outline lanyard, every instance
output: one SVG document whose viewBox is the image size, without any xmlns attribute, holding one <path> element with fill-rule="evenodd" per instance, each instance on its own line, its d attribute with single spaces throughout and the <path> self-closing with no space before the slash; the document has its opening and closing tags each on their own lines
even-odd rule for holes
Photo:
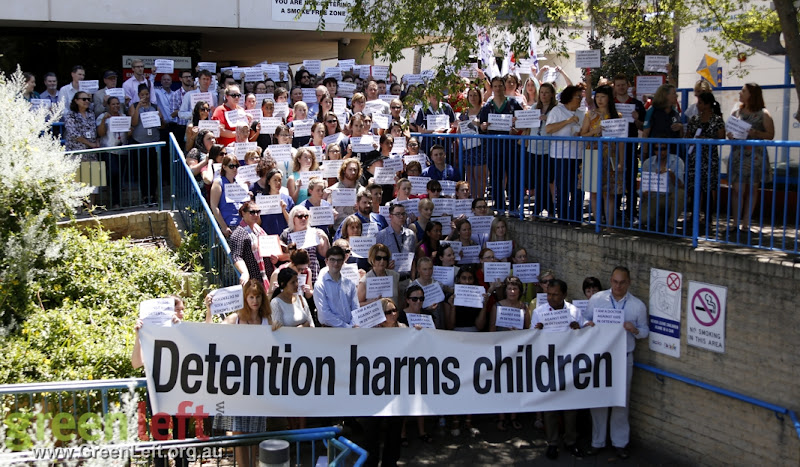
<svg viewBox="0 0 800 467">
<path fill-rule="evenodd" d="M 393 237 L 395 241 L 397 247 L 398 253 L 402 253 L 402 249 L 401 248 L 400 243 L 397 238 L 397 234 L 393 232 L 392 233 Z M 401 238 L 403 237 L 403 233 L 401 233 Z"/>
<path fill-rule="evenodd" d="M 615 301 L 612 294 L 610 297 L 610 299 L 613 309 L 617 310 L 616 306 Z M 627 295 L 621 303 L 621 310 L 624 311 L 624 308 L 628 298 Z"/>
</svg>

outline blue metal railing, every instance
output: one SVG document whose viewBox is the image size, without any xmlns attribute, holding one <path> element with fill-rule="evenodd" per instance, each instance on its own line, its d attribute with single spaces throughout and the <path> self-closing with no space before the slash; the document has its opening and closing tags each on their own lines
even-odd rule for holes
<svg viewBox="0 0 800 467">
<path fill-rule="evenodd" d="M 791 141 L 691 139 L 596 138 L 529 136 L 437 134 L 448 148 L 448 162 L 456 167 L 460 177 L 478 186 L 486 185 L 486 180 L 472 180 L 476 161 L 485 160 L 489 175 L 489 196 L 496 210 L 519 218 L 530 217 L 545 218 L 560 222 L 590 224 L 599 232 L 608 228 L 622 229 L 690 239 L 695 247 L 702 240 L 796 253 L 800 252 L 797 232 L 800 227 L 800 204 L 796 193 L 800 178 L 797 167 L 800 156 L 800 142 Z M 668 167 L 672 173 L 659 185 L 655 181 L 658 177 L 643 172 L 660 172 Z M 465 150 L 464 141 L 480 141 L 480 146 Z M 731 183 L 749 177 L 756 182 L 757 187 L 745 182 Z M 671 166 L 661 169 L 660 159 L 668 160 Z M 660 148 L 665 152 L 658 158 Z M 485 195 L 473 192 L 474 197 Z"/>
<path fill-rule="evenodd" d="M 76 179 L 94 188 L 91 200 L 93 205 L 101 205 L 109 209 L 116 209 L 156 205 L 161 211 L 164 207 L 164 183 L 165 179 L 162 166 L 162 151 L 165 145 L 164 141 L 152 143 L 128 145 L 66 152 L 65 156 L 82 157 L 90 160 L 82 161 Z"/>
<path fill-rule="evenodd" d="M 170 133 L 170 142 L 169 146 L 172 171 L 172 209 L 179 212 L 189 235 L 196 235 L 202 250 L 202 257 L 207 275 L 210 281 L 222 287 L 238 284 L 239 273 L 233 265 L 229 246 L 218 225 L 203 193 L 191 169 L 187 164 L 183 152 L 174 135 Z M 184 241 L 190 241 L 187 235 Z"/>
<path fill-rule="evenodd" d="M 646 364 L 635 362 L 634 365 L 643 370 L 653 373 L 659 377 L 667 377 L 697 387 L 722 395 L 759 407 L 775 412 L 776 416 L 779 420 L 783 421 L 782 415 L 789 415 L 799 439 L 800 437 L 800 422 L 796 414 L 793 410 L 763 401 L 749 396 L 712 385 Z"/>
</svg>

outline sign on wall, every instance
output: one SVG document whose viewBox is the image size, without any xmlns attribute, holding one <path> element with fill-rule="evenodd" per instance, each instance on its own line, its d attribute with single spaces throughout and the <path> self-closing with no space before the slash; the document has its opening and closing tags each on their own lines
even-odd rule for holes
<svg viewBox="0 0 800 467">
<path fill-rule="evenodd" d="M 272 20 L 290 22 L 317 23 L 320 19 L 320 8 L 314 9 L 304 9 L 304 0 L 272 0 Z M 328 8 L 322 16 L 327 24 L 345 24 L 347 17 L 347 9 L 350 5 L 349 0 L 335 0 L 328 3 Z M 295 17 L 302 11 L 302 15 L 298 18 Z"/>
<path fill-rule="evenodd" d="M 725 353 L 725 316 L 727 288 L 725 287 L 698 282 L 690 281 L 687 302 L 687 341 L 689 345 L 721 353 Z"/>
<path fill-rule="evenodd" d="M 649 348 L 654 351 L 678 358 L 680 357 L 680 335 L 682 274 L 681 273 L 652 268 L 650 280 L 649 315 Z"/>
</svg>

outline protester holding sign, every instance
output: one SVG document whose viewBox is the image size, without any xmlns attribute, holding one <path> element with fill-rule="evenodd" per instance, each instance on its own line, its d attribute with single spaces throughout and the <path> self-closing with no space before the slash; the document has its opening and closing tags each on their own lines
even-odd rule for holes
<svg viewBox="0 0 800 467">
<path fill-rule="evenodd" d="M 305 207 L 297 205 L 289 212 L 289 226 L 281 233 L 280 238 L 282 242 L 286 244 L 295 243 L 298 249 L 305 249 L 309 255 L 309 267 L 312 273 L 311 284 L 316 283 L 320 267 L 319 263 L 321 258 L 324 258 L 330 246 L 329 240 L 327 234 L 321 230 L 314 227 L 309 227 L 309 221 L 310 213 Z M 301 243 L 293 241 L 289 236 L 301 232 L 305 232 L 302 237 L 305 241 Z"/>
<path fill-rule="evenodd" d="M 375 299 L 367 299 L 367 279 L 377 277 L 391 277 L 391 282 L 392 292 L 391 296 L 383 297 L 381 293 L 381 298 L 388 298 L 392 300 L 395 305 L 400 304 L 400 274 L 388 267 L 391 260 L 391 252 L 387 246 L 381 243 L 377 243 L 370 248 L 368 256 L 372 269 L 363 276 L 360 281 L 357 289 L 359 305 L 364 306 L 377 300 Z"/>
<path fill-rule="evenodd" d="M 308 303 L 303 295 L 299 280 L 299 275 L 296 269 L 291 266 L 280 270 L 277 276 L 277 283 L 272 295 L 271 306 L 276 329 L 282 326 L 297 327 L 315 327 Z M 308 279 L 308 275 L 303 273 L 304 279 Z M 293 428 L 304 428 L 304 426 L 297 426 Z M 303 290 L 307 287 L 304 283 Z M 300 252 L 305 253 L 302 249 Z"/>
<path fill-rule="evenodd" d="M 593 323 L 586 320 L 575 306 L 565 300 L 568 289 L 567 285 L 564 281 L 557 279 L 552 279 L 547 296 L 548 302 L 537 307 L 533 312 L 532 327 L 547 332 L 563 332 L 580 329 L 586 325 L 593 326 Z M 548 446 L 546 457 L 553 459 L 558 458 L 559 432 L 559 415 L 563 414 L 564 424 L 564 443 L 568 452 L 577 457 L 583 457 L 583 451 L 576 446 L 577 436 L 576 420 L 577 416 L 577 410 L 566 410 L 562 411 L 549 411 L 544 413 L 544 417 Z"/>
<path fill-rule="evenodd" d="M 259 253 L 259 237 L 267 234 L 258 224 L 261 211 L 255 201 L 247 201 L 241 205 L 238 212 L 241 219 L 239 226 L 228 239 L 231 250 L 231 258 L 234 262 L 234 266 L 240 274 L 240 282 L 244 283 L 251 278 L 263 280 L 265 290 L 269 290 L 269 278 L 274 269 L 274 265 L 280 259 L 285 259 L 275 255 L 264 260 Z"/>
<path fill-rule="evenodd" d="M 226 146 L 235 141 L 236 134 L 235 129 L 238 122 L 238 117 L 245 114 L 243 108 L 239 106 L 239 102 L 242 96 L 238 86 L 232 85 L 225 88 L 225 103 L 215 108 L 212 116 L 212 120 L 216 120 L 220 122 L 220 136 L 217 138 L 219 143 Z M 234 119 L 234 115 L 238 116 Z"/>
<path fill-rule="evenodd" d="M 203 101 L 198 101 L 195 105 L 192 114 L 191 121 L 187 124 L 185 132 L 185 149 L 188 153 L 195 146 L 195 142 L 200 130 L 200 121 L 209 121 L 210 111 L 210 104 Z"/>
<path fill-rule="evenodd" d="M 69 104 L 69 111 L 65 113 L 65 127 L 64 131 L 65 149 L 68 151 L 74 151 L 90 149 L 99 147 L 97 140 L 97 133 L 94 116 L 89 110 L 91 99 L 88 93 L 81 91 L 77 91 Z M 82 161 L 87 161 L 96 160 L 96 154 L 85 154 L 81 156 Z"/>
<path fill-rule="evenodd" d="M 277 328 L 272 316 L 272 311 L 269 298 L 263 285 L 263 280 L 251 279 L 243 283 L 243 289 L 245 300 L 245 304 L 243 308 L 225 317 L 223 324 L 232 325 L 257 325 L 268 326 L 270 330 Z M 214 429 L 229 431 L 234 435 L 246 433 L 255 433 L 267 431 L 267 418 L 259 416 L 231 416 L 219 415 L 214 417 Z M 253 446 L 239 446 L 235 448 L 235 458 L 237 465 L 247 466 L 256 464 L 250 462 L 258 457 L 258 446 Z M 210 294 L 205 297 L 205 303 L 208 309 L 207 322 L 214 297 Z"/>
<path fill-rule="evenodd" d="M 766 148 L 762 146 L 734 146 L 730 157 L 729 174 L 729 181 L 732 185 L 732 211 L 735 217 L 735 225 L 731 225 L 731 230 L 738 230 L 741 222 L 741 230 L 747 235 L 750 231 L 750 221 L 757 202 L 758 190 L 760 184 L 769 182 L 772 178 L 773 169 L 768 159 L 768 154 Z M 747 140 L 773 140 L 775 131 L 773 119 L 765 106 L 761 87 L 755 83 L 746 83 L 739 94 L 739 107 L 732 112 L 731 117 L 739 119 L 750 127 L 745 134 Z M 728 131 L 727 135 L 729 139 L 736 139 L 732 133 Z"/>
<path fill-rule="evenodd" d="M 643 302 L 628 292 L 631 282 L 629 269 L 618 265 L 612 272 L 610 283 L 612 288 L 597 293 L 592 296 L 586 310 L 583 315 L 586 320 L 594 321 L 594 310 L 609 308 L 623 312 L 623 326 L 626 331 L 627 349 L 627 366 L 626 397 L 627 403 L 621 407 L 611 407 L 610 427 L 612 444 L 616 449 L 618 458 L 627 459 L 629 455 L 627 450 L 630 434 L 630 428 L 628 418 L 630 391 L 633 368 L 633 352 L 635 348 L 635 339 L 645 339 L 649 333 L 647 310 Z M 595 454 L 606 445 L 608 415 L 608 407 L 591 409 L 593 425 L 591 447 L 586 453 L 591 455 Z"/>
<path fill-rule="evenodd" d="M 583 191 L 590 191 L 590 203 L 589 211 L 593 212 L 597 202 L 597 186 L 598 172 L 602 170 L 601 201 L 606 217 L 606 223 L 610 225 L 616 225 L 616 198 L 624 192 L 624 158 L 617 143 L 603 142 L 599 144 L 595 142 L 588 142 L 586 146 L 582 166 L 582 179 Z M 588 110 L 579 135 L 587 137 L 598 137 L 603 136 L 602 120 L 622 118 L 616 109 L 611 86 L 600 86 L 595 90 L 594 101 L 595 105 L 593 110 Z M 596 221 L 600 222 L 603 213 L 594 213 Z"/>
<path fill-rule="evenodd" d="M 651 134 L 657 134 L 667 138 L 680 138 L 683 134 L 683 127 L 678 109 L 678 98 L 675 86 L 671 84 L 664 84 L 659 87 L 653 97 L 651 107 L 646 111 L 644 122 L 642 136 L 645 138 L 651 137 Z M 677 151 L 671 148 L 672 153 Z M 648 150 L 645 144 L 645 152 Z"/>
<path fill-rule="evenodd" d="M 556 175 L 552 178 L 555 182 L 558 216 L 562 221 L 577 222 L 581 220 L 581 212 L 584 196 L 580 186 L 577 182 L 579 165 L 583 154 L 583 146 L 580 142 L 574 141 L 551 141 L 549 151 L 551 172 Z M 582 91 L 576 86 L 567 86 L 560 94 L 560 104 L 553 109 L 548 115 L 545 128 L 547 135 L 569 137 L 578 136 L 580 132 L 580 118 L 576 113 L 581 104 L 582 98 Z"/>
<path fill-rule="evenodd" d="M 551 194 L 555 173 L 551 168 L 549 157 L 550 142 L 545 141 L 529 140 L 527 150 L 533 159 L 533 163 L 528 166 L 532 168 L 534 174 L 532 181 L 535 188 L 535 199 L 536 207 L 534 212 L 540 216 L 546 210 L 550 218 L 555 216 L 555 211 Z M 540 126 L 536 129 L 528 129 L 522 134 L 529 135 L 546 136 L 545 125 L 549 112 L 557 106 L 555 87 L 550 83 L 542 83 L 538 92 L 538 100 L 533 108 L 540 111 Z"/>
<path fill-rule="evenodd" d="M 420 303 L 420 311 L 432 316 L 436 329 L 445 329 L 445 306 L 447 306 L 442 285 L 433 278 L 433 262 L 431 258 L 425 257 L 420 257 L 415 264 L 417 274 L 417 278 L 409 284 L 409 289 L 415 285 L 421 288 L 422 291 L 429 290 L 429 295 L 421 294 L 428 297 L 424 303 Z M 409 292 L 407 290 L 406 298 Z"/>
<path fill-rule="evenodd" d="M 256 169 L 256 174 L 262 177 L 250 186 L 250 192 L 258 199 L 259 195 L 266 196 L 278 196 L 280 208 L 280 212 L 265 212 L 265 206 L 261 206 L 262 210 L 261 221 L 261 226 L 268 235 L 279 235 L 288 227 L 289 217 L 289 212 L 294 208 L 294 203 L 290 196 L 281 188 L 282 182 L 282 176 L 280 170 L 274 166 L 274 161 L 265 157 L 260 160 Z"/>
<path fill-rule="evenodd" d="M 112 121 L 121 120 L 130 120 L 130 118 L 125 116 L 121 109 L 121 104 L 119 98 L 112 96 L 107 99 L 108 111 L 97 117 L 96 121 L 97 131 L 97 135 L 100 139 L 100 147 L 112 148 L 118 146 L 126 145 L 130 133 L 130 123 L 127 124 L 128 129 L 121 132 L 122 128 L 112 128 Z M 112 186 L 119 186 L 121 167 L 123 164 L 122 153 L 125 151 L 109 151 L 101 156 L 107 161 L 108 165 L 107 169 Z M 111 189 L 112 206 L 115 208 L 119 207 L 121 190 L 115 189 Z M 126 157 L 124 161 L 125 172 L 127 172 L 128 166 L 128 161 Z"/>
<path fill-rule="evenodd" d="M 673 231 L 678 218 L 684 210 L 685 192 L 684 180 L 685 172 L 683 162 L 677 155 L 669 152 L 670 145 L 666 143 L 652 143 L 652 156 L 642 162 L 642 192 L 640 202 L 640 212 L 642 223 L 647 229 L 653 230 L 658 229 L 663 231 L 666 227 L 669 231 Z"/>
<path fill-rule="evenodd" d="M 141 84 L 138 89 L 139 101 L 131 105 L 129 109 L 132 130 L 130 144 L 137 144 L 153 143 L 159 141 L 160 137 L 159 128 L 165 125 L 156 103 L 151 103 L 150 94 L 150 88 L 145 84 Z M 155 149 L 151 147 L 145 150 L 139 150 L 139 172 L 140 188 L 143 193 L 150 196 L 150 202 L 155 202 L 157 193 L 161 186 L 157 178 L 159 162 L 157 162 Z"/>
<path fill-rule="evenodd" d="M 144 365 L 144 360 L 138 334 L 144 323 L 143 318 L 138 318 L 135 324 L 134 329 L 136 335 L 134 341 L 134 346 L 131 357 L 131 364 L 134 369 L 138 369 Z M 183 299 L 176 295 L 172 295 L 167 298 L 172 298 L 174 301 L 174 314 L 171 320 L 171 324 L 176 324 L 183 320 L 185 307 Z"/>
<path fill-rule="evenodd" d="M 237 157 L 232 154 L 226 154 L 223 158 L 219 176 L 215 178 L 211 188 L 210 201 L 210 207 L 220 228 L 224 236 L 229 237 L 238 226 L 242 218 L 237 214 L 241 201 L 233 201 L 229 193 L 233 193 L 234 189 L 238 187 L 235 177 L 239 167 L 239 163 Z"/>
</svg>

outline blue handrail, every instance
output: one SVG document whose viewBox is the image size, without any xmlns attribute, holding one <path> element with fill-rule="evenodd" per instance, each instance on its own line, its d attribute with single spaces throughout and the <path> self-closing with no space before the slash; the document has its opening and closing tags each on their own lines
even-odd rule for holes
<svg viewBox="0 0 800 467">
<path fill-rule="evenodd" d="M 639 368 L 657 375 L 666 377 L 722 395 L 775 412 L 777 418 L 782 421 L 784 419 L 779 415 L 789 415 L 800 440 L 800 422 L 795 412 L 787 408 L 770 403 L 733 391 L 722 388 L 687 377 L 646 364 L 635 362 L 634 365 Z"/>
</svg>

